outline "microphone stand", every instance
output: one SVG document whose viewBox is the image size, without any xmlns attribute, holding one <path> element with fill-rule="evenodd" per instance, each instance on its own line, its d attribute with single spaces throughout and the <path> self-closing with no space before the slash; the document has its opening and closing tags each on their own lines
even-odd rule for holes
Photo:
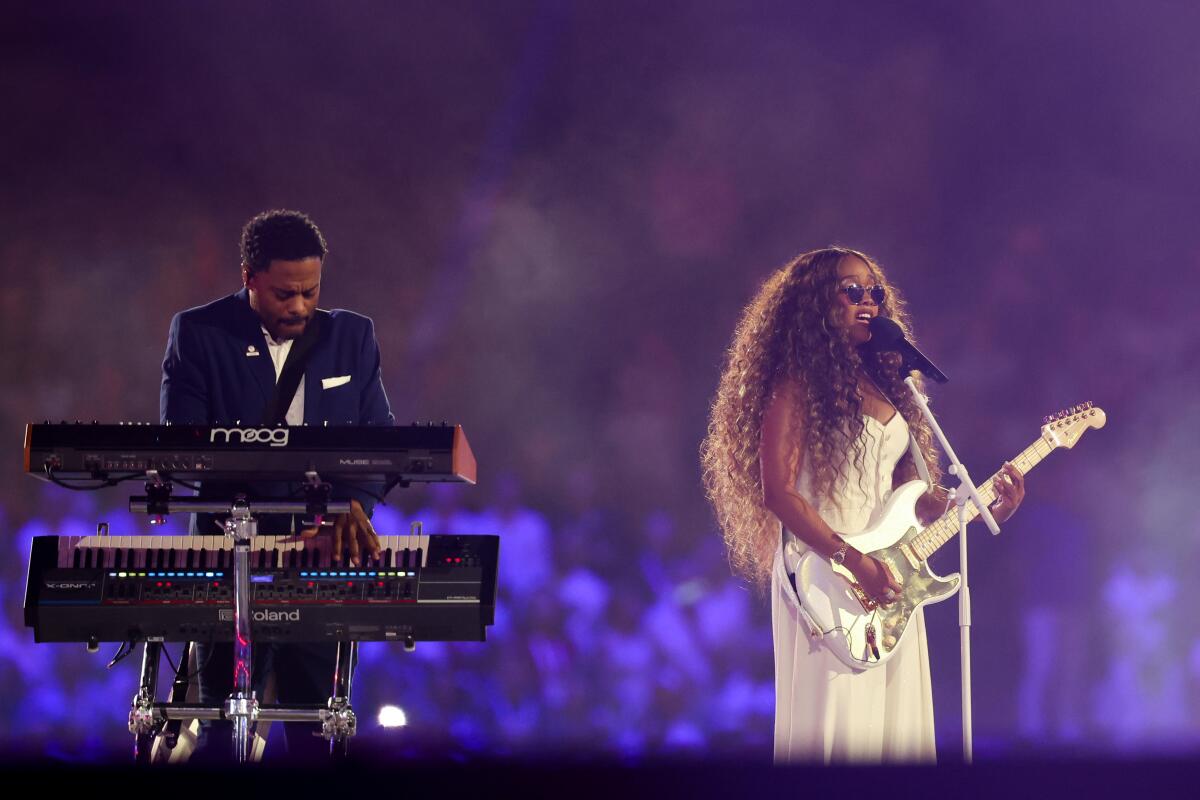
<svg viewBox="0 0 1200 800">
<path fill-rule="evenodd" d="M 963 734 L 963 762 L 970 765 L 973 761 L 973 733 L 972 726 L 970 633 L 972 624 L 970 591 L 968 581 L 968 556 L 966 530 L 967 502 L 974 503 L 990 532 L 995 535 L 1001 531 L 970 478 L 965 466 L 960 462 L 941 428 L 929 410 L 928 400 L 921 392 L 910 374 L 904 381 L 951 463 L 948 472 L 959 479 L 959 486 L 951 491 L 951 497 L 957 506 L 959 522 L 959 548 L 961 579 L 959 597 L 960 657 Z M 908 365 L 906 361 L 900 369 L 907 371 Z"/>
</svg>

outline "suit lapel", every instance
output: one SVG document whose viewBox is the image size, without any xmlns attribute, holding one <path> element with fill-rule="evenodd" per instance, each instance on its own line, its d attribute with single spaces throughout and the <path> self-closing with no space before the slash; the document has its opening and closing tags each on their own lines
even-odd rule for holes
<svg viewBox="0 0 1200 800">
<path fill-rule="evenodd" d="M 322 323 L 319 340 L 310 354 L 304 376 L 304 423 L 311 425 L 320 425 L 325 421 L 322 416 L 321 403 L 323 398 L 322 377 L 330 375 L 333 362 L 333 350 L 331 346 L 332 323 L 327 311 L 317 310 L 317 314 L 322 315 Z M 330 424 L 342 424 L 341 421 L 330 420 Z"/>
<path fill-rule="evenodd" d="M 249 305 L 247 290 L 244 288 L 234 295 L 240 300 L 236 313 L 238 318 L 236 328 L 244 344 L 243 357 L 259 389 L 261 398 L 257 408 L 253 409 L 255 424 L 261 421 L 261 416 L 273 394 L 276 381 L 275 369 L 263 333 L 260 319 Z M 249 355 L 255 352 L 259 355 Z"/>
</svg>

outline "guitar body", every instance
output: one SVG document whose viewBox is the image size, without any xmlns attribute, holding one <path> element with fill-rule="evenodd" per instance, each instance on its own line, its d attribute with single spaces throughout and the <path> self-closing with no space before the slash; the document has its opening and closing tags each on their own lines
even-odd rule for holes
<svg viewBox="0 0 1200 800">
<path fill-rule="evenodd" d="M 916 501 L 927 491 L 927 484 L 918 480 L 903 484 L 892 493 L 877 523 L 864 531 L 842 536 L 852 547 L 879 560 L 887 566 L 903 590 L 895 602 L 886 607 L 880 606 L 864 593 L 848 569 L 835 565 L 811 550 L 804 553 L 795 567 L 796 584 L 802 605 L 823 633 L 822 641 L 845 665 L 862 670 L 887 662 L 903 640 L 913 614 L 921 607 L 947 599 L 957 592 L 960 582 L 958 573 L 943 577 L 933 574 L 925 560 L 918 558 L 910 543 L 923 529 L 915 515 Z"/>
<path fill-rule="evenodd" d="M 923 530 L 915 515 L 916 503 L 928 486 L 920 480 L 903 484 L 892 493 L 876 524 L 859 533 L 842 535 L 852 547 L 885 563 L 902 588 L 900 596 L 890 606 L 882 607 L 864 593 L 849 570 L 834 565 L 811 550 L 804 553 L 792 567 L 802 608 L 819 631 L 823 642 L 845 665 L 862 671 L 888 661 L 905 637 L 914 613 L 923 606 L 950 598 L 960 587 L 960 575 L 944 577 L 933 574 L 926 558 L 959 533 L 958 509 L 946 512 Z M 1083 433 L 1106 425 L 1106 413 L 1088 402 L 1046 418 L 1039 437 L 1011 461 L 1024 475 L 1057 448 L 1073 448 Z M 997 498 L 992 485 L 1003 478 L 1000 471 L 978 485 L 980 498 L 987 505 Z M 966 521 L 971 521 L 977 512 L 970 504 L 964 508 Z"/>
</svg>

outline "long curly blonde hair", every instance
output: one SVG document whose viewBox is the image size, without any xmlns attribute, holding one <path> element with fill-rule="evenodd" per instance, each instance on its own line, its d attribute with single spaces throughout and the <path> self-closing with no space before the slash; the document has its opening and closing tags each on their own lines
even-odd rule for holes
<svg viewBox="0 0 1200 800">
<path fill-rule="evenodd" d="M 788 386 L 798 390 L 794 420 L 806 433 L 803 442 L 796 442 L 794 456 L 802 451 L 812 479 L 811 488 L 817 497 L 828 499 L 838 478 L 846 475 L 849 464 L 862 465 L 862 398 L 858 389 L 858 371 L 862 366 L 900 412 L 914 434 L 934 482 L 941 476 L 929 429 L 903 381 L 898 354 L 863 351 L 851 344 L 847 328 L 831 324 L 837 312 L 838 266 L 847 256 L 861 259 L 888 293 L 878 313 L 893 319 L 913 341 L 904 300 L 875 260 L 856 250 L 833 246 L 801 254 L 769 277 L 745 309 L 736 328 L 711 411 L 707 435 L 700 450 L 704 484 L 721 529 L 732 569 L 764 587 L 769 580 L 773 552 L 779 540 L 779 522 L 763 504 L 759 455 L 763 416 L 775 390 Z"/>
</svg>

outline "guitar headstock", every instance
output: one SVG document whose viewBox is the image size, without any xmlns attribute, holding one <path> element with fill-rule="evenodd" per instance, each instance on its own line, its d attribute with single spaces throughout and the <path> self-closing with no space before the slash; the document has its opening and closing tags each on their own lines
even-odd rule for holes
<svg viewBox="0 0 1200 800">
<path fill-rule="evenodd" d="M 1061 447 L 1072 448 L 1085 431 L 1092 428 L 1099 429 L 1106 425 L 1106 415 L 1104 410 L 1094 407 L 1091 401 L 1081 405 L 1073 406 L 1045 418 L 1041 431 L 1042 438 L 1053 448 Z"/>
</svg>

